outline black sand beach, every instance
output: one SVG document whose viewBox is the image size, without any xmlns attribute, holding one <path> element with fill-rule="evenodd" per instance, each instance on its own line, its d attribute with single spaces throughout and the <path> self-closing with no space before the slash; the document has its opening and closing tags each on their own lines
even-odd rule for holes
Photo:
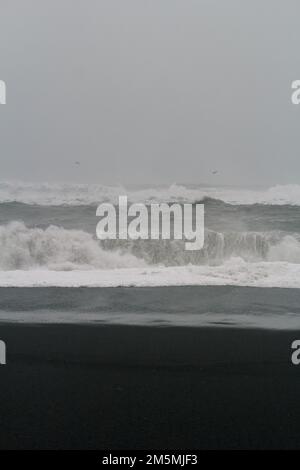
<svg viewBox="0 0 300 470">
<path fill-rule="evenodd" d="M 300 418 L 300 367 L 290 364 L 291 342 L 299 336 L 296 332 L 218 328 L 184 328 L 162 327 L 55 325 L 42 326 L 1 324 L 0 337 L 7 345 L 7 365 L 0 367 L 0 449 L 252 449 L 299 448 Z"/>
</svg>

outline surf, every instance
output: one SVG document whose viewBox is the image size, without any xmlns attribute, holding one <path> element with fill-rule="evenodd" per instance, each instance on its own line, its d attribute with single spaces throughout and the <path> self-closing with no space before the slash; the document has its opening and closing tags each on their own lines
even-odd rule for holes
<svg viewBox="0 0 300 470">
<path fill-rule="evenodd" d="M 267 188 L 260 188 L 216 187 L 201 185 L 184 185 L 175 183 L 170 185 L 140 188 L 123 185 L 110 186 L 98 184 L 52 183 L 47 182 L 41 183 L 34 183 L 19 181 L 1 181 L 0 186 L 0 203 L 16 202 L 30 205 L 43 206 L 81 206 L 88 205 L 97 206 L 103 202 L 118 203 L 119 194 L 128 194 L 128 199 L 130 203 L 177 202 L 182 203 L 186 202 L 195 203 L 210 199 L 219 200 L 232 205 L 285 205 L 300 206 L 300 185 L 295 184 L 283 185 L 277 185 Z"/>
</svg>

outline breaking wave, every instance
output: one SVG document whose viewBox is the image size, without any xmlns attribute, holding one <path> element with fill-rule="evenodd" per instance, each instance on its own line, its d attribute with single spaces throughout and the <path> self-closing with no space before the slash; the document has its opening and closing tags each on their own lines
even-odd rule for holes
<svg viewBox="0 0 300 470">
<path fill-rule="evenodd" d="M 22 222 L 13 222 L 0 226 L 0 270 L 30 270 L 39 268 L 60 271 L 128 268 L 152 266 L 180 266 L 197 265 L 219 266 L 231 259 L 238 258 L 248 263 L 262 261 L 272 263 L 277 262 L 300 263 L 300 242 L 296 235 L 282 235 L 278 232 L 262 233 L 244 232 L 222 233 L 210 231 L 206 231 L 204 249 L 197 251 L 185 251 L 184 246 L 184 241 L 178 240 L 127 240 L 109 240 L 102 242 L 98 241 L 90 234 L 80 230 L 69 230 L 55 226 L 50 226 L 45 229 L 39 228 L 29 228 Z"/>
<path fill-rule="evenodd" d="M 68 230 L 54 226 L 50 226 L 44 230 L 39 228 L 27 228 L 23 222 L 12 222 L 7 225 L 0 226 L 0 270 L 27 270 L 41 268 L 45 269 L 62 271 L 71 270 L 110 269 L 130 267 L 140 267 L 146 265 L 143 261 L 130 254 L 122 254 L 117 251 L 111 252 L 105 251 L 91 235 L 85 232 L 77 230 Z"/>
<path fill-rule="evenodd" d="M 46 206 L 73 205 L 97 205 L 103 202 L 117 203 L 119 195 L 128 195 L 130 202 L 199 202 L 207 198 L 219 200 L 232 205 L 251 205 L 255 204 L 272 205 L 300 205 L 300 185 L 279 185 L 266 189 L 257 190 L 245 189 L 221 188 L 186 186 L 174 184 L 168 187 L 153 187 L 133 190 L 120 186 L 106 186 L 95 184 L 63 184 L 12 182 L 0 182 L 0 203 L 16 202 L 25 204 Z"/>
<path fill-rule="evenodd" d="M 123 250 L 145 260 L 148 265 L 178 266 L 197 265 L 203 265 L 218 266 L 233 258 L 239 258 L 245 262 L 250 263 L 263 261 L 270 262 L 286 262 L 300 264 L 300 241 L 297 234 L 291 235 L 287 235 L 280 232 L 257 233 L 253 232 L 231 232 L 223 233 L 207 230 L 205 233 L 205 240 L 203 250 L 187 251 L 184 246 L 184 241 L 178 240 L 125 240 L 106 240 L 102 242 L 102 245 L 111 252 L 116 249 Z"/>
</svg>

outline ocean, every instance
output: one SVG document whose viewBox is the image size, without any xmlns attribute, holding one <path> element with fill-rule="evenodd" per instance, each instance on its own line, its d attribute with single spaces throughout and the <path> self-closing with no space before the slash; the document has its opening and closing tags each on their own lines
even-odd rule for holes
<svg viewBox="0 0 300 470">
<path fill-rule="evenodd" d="M 40 184 L 16 182 L 0 182 L 0 321 L 90 323 L 101 322 L 111 324 L 203 326 L 228 326 L 297 329 L 300 325 L 299 307 L 300 287 L 300 185 L 277 186 L 270 188 L 239 188 L 187 185 L 125 187 L 79 184 Z M 181 240 L 125 240 L 102 241 L 96 240 L 96 207 L 103 202 L 117 203 L 119 195 L 127 195 L 129 202 L 205 203 L 205 241 L 203 250 L 187 252 Z"/>
<path fill-rule="evenodd" d="M 217 188 L 175 185 L 168 187 L 107 187 L 95 185 L 28 184 L 20 183 L 0 183 L 0 319 L 1 339 L 6 348 L 6 364 L 1 367 L 0 407 L 1 429 L 1 448 L 8 449 L 255 449 L 299 448 L 300 411 L 295 404 L 300 391 L 299 370 L 292 361 L 293 343 L 299 338 L 300 316 L 300 187 L 292 186 L 258 189 Z M 205 243 L 202 251 L 186 251 L 183 240 L 100 241 L 96 237 L 96 208 L 102 201 L 117 204 L 119 195 L 127 195 L 130 202 L 152 202 L 205 203 Z"/>
</svg>

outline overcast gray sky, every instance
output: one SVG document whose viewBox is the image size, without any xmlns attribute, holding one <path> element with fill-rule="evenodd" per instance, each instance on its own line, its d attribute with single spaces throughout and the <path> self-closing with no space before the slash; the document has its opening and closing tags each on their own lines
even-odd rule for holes
<svg viewBox="0 0 300 470">
<path fill-rule="evenodd" d="M 64 181 L 112 183 L 161 183 L 184 182 L 190 183 L 253 184 L 300 183 L 300 106 L 291 105 L 291 81 L 300 78 L 300 0 L 22 0 L 0 0 L 0 78 L 7 83 L 7 106 L 0 105 L 0 179 L 19 179 L 31 181 Z M 213 169 L 219 169 L 219 175 L 210 174 Z"/>
</svg>

